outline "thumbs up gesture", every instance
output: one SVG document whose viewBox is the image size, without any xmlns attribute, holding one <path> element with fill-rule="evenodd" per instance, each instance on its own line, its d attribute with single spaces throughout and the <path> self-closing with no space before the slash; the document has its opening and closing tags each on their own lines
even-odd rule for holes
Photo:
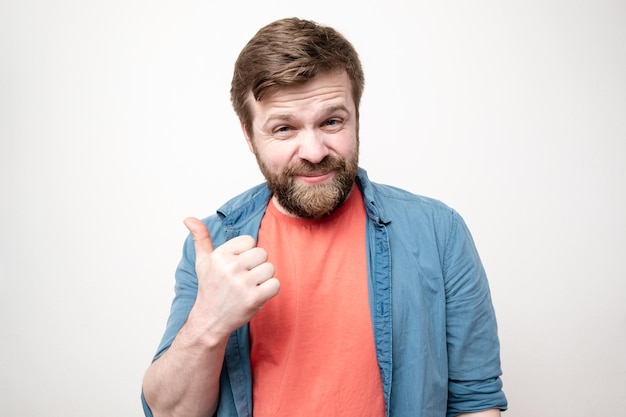
<svg viewBox="0 0 626 417">
<path fill-rule="evenodd" d="M 195 303 L 190 315 L 206 324 L 206 330 L 210 331 L 213 337 L 221 339 L 226 338 L 236 329 L 249 322 L 267 301 L 277 295 L 280 287 L 278 279 L 274 277 L 275 270 L 273 265 L 267 261 L 268 256 L 265 250 L 257 247 L 253 237 L 246 235 L 236 237 L 214 249 L 209 231 L 204 223 L 196 218 L 190 217 L 183 221 L 193 237 L 196 253 L 196 272 L 198 280 L 198 291 Z"/>
</svg>

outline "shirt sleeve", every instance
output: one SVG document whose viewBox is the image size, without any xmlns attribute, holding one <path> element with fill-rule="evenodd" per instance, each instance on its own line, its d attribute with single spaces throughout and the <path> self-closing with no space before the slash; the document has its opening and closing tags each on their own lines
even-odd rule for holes
<svg viewBox="0 0 626 417">
<path fill-rule="evenodd" d="M 165 331 L 155 355 L 154 360 L 161 356 L 171 345 L 176 336 L 186 321 L 197 296 L 198 286 L 197 276 L 195 270 L 195 247 L 191 235 L 188 235 L 184 243 L 183 250 L 183 254 L 176 270 L 175 279 L 175 296 L 172 302 L 170 312 Z"/>
<path fill-rule="evenodd" d="M 487 278 L 470 232 L 461 217 L 453 210 L 450 232 L 445 251 L 443 268 L 445 280 L 448 360 L 448 417 L 456 416 L 461 413 L 479 411 L 492 408 L 507 409 L 507 401 L 502 389 L 500 355 L 500 348 L 495 314 L 492 304 Z"/>
<path fill-rule="evenodd" d="M 195 271 L 195 249 L 192 237 L 189 235 L 185 241 L 183 248 L 183 255 L 176 270 L 175 296 L 171 306 L 170 313 L 164 334 L 160 342 L 155 355 L 153 361 L 159 358 L 171 345 L 174 339 L 184 324 L 195 301 L 198 286 L 197 277 Z M 142 391 L 141 396 L 141 401 L 145 417 L 152 417 L 152 413 L 146 401 Z"/>
</svg>

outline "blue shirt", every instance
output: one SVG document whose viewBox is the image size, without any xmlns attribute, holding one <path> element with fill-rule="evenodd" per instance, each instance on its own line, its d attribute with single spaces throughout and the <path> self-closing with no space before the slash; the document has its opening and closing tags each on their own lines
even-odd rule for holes
<svg viewBox="0 0 626 417">
<path fill-rule="evenodd" d="M 507 401 L 502 390 L 499 344 L 496 321 L 486 276 L 468 228 L 457 212 L 438 201 L 409 193 L 394 187 L 370 182 L 364 170 L 359 169 L 357 181 L 364 199 L 367 217 L 366 227 L 369 299 L 377 357 L 382 379 L 387 416 L 451 417 L 461 413 L 496 408 L 507 409 Z M 221 417 L 251 417 L 252 411 L 250 344 L 247 325 L 232 333 L 228 341 L 220 383 L 220 399 L 216 416 Z M 238 235 L 252 235 L 255 239 L 271 193 L 264 183 L 231 200 L 219 209 L 217 214 L 205 219 L 215 247 Z M 187 317 L 196 297 L 195 251 L 192 238 L 185 240 L 183 257 L 176 271 L 175 295 L 165 333 L 156 354 L 155 359 L 168 349 Z M 142 397 L 146 417 L 152 414 Z"/>
</svg>

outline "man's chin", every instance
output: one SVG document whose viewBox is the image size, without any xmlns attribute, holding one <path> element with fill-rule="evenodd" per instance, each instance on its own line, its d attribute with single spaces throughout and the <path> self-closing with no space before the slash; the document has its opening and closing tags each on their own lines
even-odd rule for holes
<svg viewBox="0 0 626 417">
<path fill-rule="evenodd" d="M 331 181 L 305 185 L 300 184 L 288 193 L 277 195 L 278 203 L 289 213 L 297 217 L 313 219 L 317 219 L 325 217 L 331 214 L 345 202 L 352 188 L 346 189 L 339 187 Z"/>
</svg>

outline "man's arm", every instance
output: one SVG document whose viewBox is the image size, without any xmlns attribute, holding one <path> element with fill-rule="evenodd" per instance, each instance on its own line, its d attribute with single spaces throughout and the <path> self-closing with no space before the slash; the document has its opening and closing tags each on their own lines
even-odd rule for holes
<svg viewBox="0 0 626 417">
<path fill-rule="evenodd" d="M 146 372 L 143 383 L 143 393 L 146 401 L 155 417 L 164 416 L 210 416 L 214 414 L 217 408 L 219 392 L 219 379 L 227 340 L 213 340 L 209 337 L 203 335 L 204 331 L 195 324 L 198 320 L 192 319 L 190 313 L 190 318 L 183 327 L 170 347 L 162 356 L 152 363 Z"/>
<path fill-rule="evenodd" d="M 280 286 L 274 275 L 274 266 L 267 262 L 267 254 L 263 249 L 257 248 L 254 239 L 249 236 L 236 237 L 214 250 L 209 232 L 205 224 L 198 219 L 190 218 L 184 221 L 193 238 L 195 250 L 195 269 L 198 281 L 198 290 L 194 304 L 185 323 L 167 351 L 150 365 L 144 377 L 143 386 L 143 395 L 154 417 L 165 416 L 169 417 L 184 416 L 212 416 L 217 409 L 219 394 L 219 382 L 227 341 L 232 332 L 246 323 L 259 311 L 262 305 L 277 294 Z"/>
<path fill-rule="evenodd" d="M 491 299 L 488 281 L 470 232 L 460 216 L 454 213 L 444 256 L 444 269 L 446 300 L 446 322 L 448 353 L 448 415 L 468 415 L 475 416 L 484 414 L 468 412 L 472 410 L 483 409 L 486 416 L 499 416 L 499 409 L 506 409 L 507 401 L 502 389 L 499 342 L 498 338 L 496 318 Z"/>
</svg>

